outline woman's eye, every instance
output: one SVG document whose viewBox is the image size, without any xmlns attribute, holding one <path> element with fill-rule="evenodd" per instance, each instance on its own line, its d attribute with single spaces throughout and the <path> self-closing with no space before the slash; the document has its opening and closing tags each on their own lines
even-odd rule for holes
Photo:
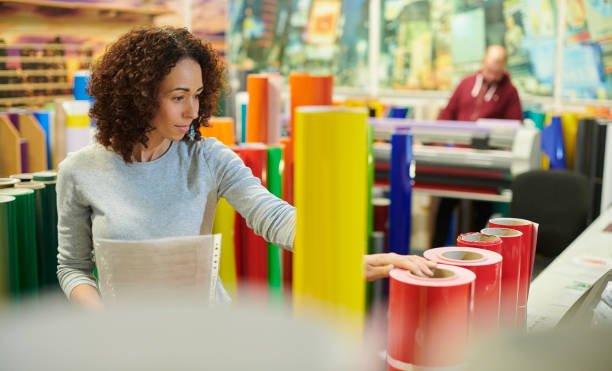
<svg viewBox="0 0 612 371">
<path fill-rule="evenodd" d="M 173 100 L 178 102 L 179 101 L 183 100 L 183 96 L 175 96 L 177 97 L 173 97 Z"/>
<path fill-rule="evenodd" d="M 201 94 L 196 94 L 195 96 L 194 94 L 194 99 L 197 100 L 199 100 L 201 96 Z"/>
</svg>

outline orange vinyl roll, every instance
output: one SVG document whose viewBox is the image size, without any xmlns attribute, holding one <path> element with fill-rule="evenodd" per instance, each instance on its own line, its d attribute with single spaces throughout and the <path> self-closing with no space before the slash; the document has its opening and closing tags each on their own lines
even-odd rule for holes
<svg viewBox="0 0 612 371">
<path fill-rule="evenodd" d="M 293 204 L 293 183 L 294 161 L 295 125 L 295 118 L 296 108 L 301 106 L 326 105 L 333 105 L 332 97 L 333 93 L 333 75 L 316 76 L 303 73 L 291 73 L 289 76 L 290 98 L 290 105 L 291 109 L 290 116 L 290 141 L 286 150 L 285 173 L 283 188 L 283 199 L 292 204 Z"/>
<path fill-rule="evenodd" d="M 268 89 L 268 76 L 264 74 L 250 74 L 247 78 L 247 89 L 249 97 L 249 102 L 247 108 L 247 129 L 246 142 L 252 142 L 267 143 L 268 137 L 267 129 L 268 125 L 269 96 Z"/>
<path fill-rule="evenodd" d="M 460 267 L 442 264 L 438 264 L 432 277 L 418 277 L 403 269 L 394 269 L 390 272 L 389 313 L 387 356 L 387 370 L 391 371 L 418 370 L 422 367 L 458 367 L 463 363 L 469 337 L 470 321 L 472 314 L 475 273 Z"/>
<path fill-rule="evenodd" d="M 539 225 L 528 220 L 515 218 L 496 218 L 489 221 L 489 227 L 496 228 L 509 228 L 519 231 L 523 234 L 522 238 L 523 242 L 520 254 L 521 268 L 519 282 L 519 289 L 517 326 L 521 327 L 526 326 L 526 318 L 527 314 L 526 310 L 528 295 L 532 274 L 537 242 L 537 237 Z"/>
<path fill-rule="evenodd" d="M 523 239 L 522 238 L 523 234 L 519 231 L 507 228 L 484 228 L 481 233 L 500 237 L 502 241 L 502 285 L 501 298 L 500 321 L 501 326 L 507 328 L 512 328 L 516 327 L 517 321 L 519 284 L 520 272 L 521 268 L 520 253 L 522 250 Z"/>
<path fill-rule="evenodd" d="M 200 132 L 203 137 L 214 137 L 225 145 L 230 146 L 235 144 L 234 129 L 234 122 L 232 118 L 228 117 L 214 117 L 209 120 L 211 126 L 207 127 L 200 127 Z"/>
<path fill-rule="evenodd" d="M 502 265 L 502 256 L 494 251 L 469 247 L 444 247 L 426 250 L 422 256 L 439 264 L 444 264 L 462 267 L 471 271 L 476 275 L 474 290 L 474 302 L 471 338 L 476 340 L 485 336 L 491 335 L 499 329 L 499 320 Z"/>
</svg>

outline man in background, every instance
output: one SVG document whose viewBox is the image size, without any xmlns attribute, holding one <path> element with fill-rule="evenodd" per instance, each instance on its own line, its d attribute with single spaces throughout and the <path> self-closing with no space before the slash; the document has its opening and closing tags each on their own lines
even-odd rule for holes
<svg viewBox="0 0 612 371">
<path fill-rule="evenodd" d="M 440 112 L 437 120 L 475 121 L 480 118 L 523 120 L 522 110 L 517 90 L 510 81 L 510 77 L 506 70 L 507 55 L 505 50 L 502 46 L 494 45 L 488 48 L 482 62 L 482 69 L 462 80 L 451 97 L 445 109 Z"/>
<path fill-rule="evenodd" d="M 507 55 L 505 50 L 502 46 L 492 45 L 487 50 L 482 62 L 482 68 L 475 73 L 464 78 L 457 87 L 445 108 L 440 113 L 437 120 L 475 121 L 480 118 L 523 120 L 522 109 L 517 90 L 510 81 L 510 77 L 506 69 Z M 449 235 L 450 218 L 453 210 L 458 203 L 458 199 L 441 198 L 435 223 L 432 247 L 438 247 L 445 246 Z M 492 212 L 492 203 L 483 201 L 474 201 L 470 226 L 473 231 L 478 231 L 485 226 Z M 470 231 L 460 231 L 464 233 Z"/>
</svg>

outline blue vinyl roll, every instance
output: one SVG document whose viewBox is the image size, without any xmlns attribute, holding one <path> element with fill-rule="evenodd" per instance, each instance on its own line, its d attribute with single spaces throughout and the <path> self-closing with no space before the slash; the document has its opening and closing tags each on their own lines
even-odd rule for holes
<svg viewBox="0 0 612 371">
<path fill-rule="evenodd" d="M 412 135 L 401 133 L 391 135 L 391 142 L 392 146 L 391 153 L 391 166 L 390 185 L 391 201 L 389 213 L 389 252 L 393 252 L 404 255 L 410 253 L 411 217 L 411 203 L 413 176 L 411 167 L 413 162 L 412 139 Z"/>
<path fill-rule="evenodd" d="M 91 100 L 86 90 L 90 77 L 88 71 L 77 71 L 74 75 L 74 82 L 73 93 L 75 100 Z"/>
<path fill-rule="evenodd" d="M 408 114 L 408 108 L 404 107 L 391 107 L 388 114 L 388 117 L 393 118 L 406 118 Z"/>
<path fill-rule="evenodd" d="M 45 137 L 47 157 L 47 169 L 53 169 L 52 163 L 51 140 L 50 113 L 49 111 L 41 110 L 39 111 L 35 111 L 34 115 L 41 127 L 45 133 Z"/>
<path fill-rule="evenodd" d="M 550 169 L 567 169 L 565 149 L 563 134 L 563 130 L 561 122 L 561 117 L 557 116 L 553 116 L 552 119 L 551 124 L 543 129 L 541 141 L 541 149 L 547 156 L 549 160 Z"/>
</svg>

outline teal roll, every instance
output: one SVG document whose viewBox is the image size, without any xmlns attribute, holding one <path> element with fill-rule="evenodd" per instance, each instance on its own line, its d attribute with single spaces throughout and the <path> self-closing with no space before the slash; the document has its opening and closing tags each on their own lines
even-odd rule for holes
<svg viewBox="0 0 612 371">
<path fill-rule="evenodd" d="M 33 189 L 19 188 L 8 188 L 6 189 L 0 189 L 0 195 L 13 196 L 16 200 L 16 212 L 17 236 L 16 237 L 18 273 L 18 283 L 19 296 L 25 295 L 26 296 L 37 294 L 38 290 L 37 246 L 36 241 L 36 218 L 35 193 Z"/>
<path fill-rule="evenodd" d="M 17 251 L 16 238 L 17 234 L 16 213 L 16 198 L 11 196 L 0 195 L 0 296 L 5 297 L 18 297 L 19 291 L 19 276 L 17 260 Z"/>
</svg>

